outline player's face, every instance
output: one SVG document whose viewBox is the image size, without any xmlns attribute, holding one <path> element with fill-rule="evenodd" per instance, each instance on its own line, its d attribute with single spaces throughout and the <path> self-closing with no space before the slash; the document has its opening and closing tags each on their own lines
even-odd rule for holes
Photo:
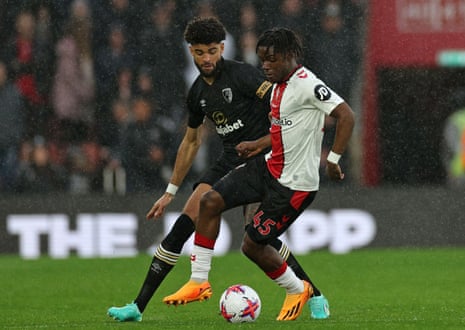
<svg viewBox="0 0 465 330">
<path fill-rule="evenodd" d="M 212 43 L 210 44 L 196 44 L 189 47 L 191 55 L 193 56 L 194 62 L 203 77 L 207 78 L 214 77 L 216 73 L 217 69 L 217 65 L 220 60 L 224 50 L 224 43 Z"/>
<path fill-rule="evenodd" d="M 257 51 L 257 54 L 262 64 L 262 68 L 267 79 L 272 82 L 279 82 L 283 80 L 292 70 L 292 62 L 288 57 L 283 54 L 277 53 L 274 52 L 274 46 L 266 47 L 260 46 Z"/>
</svg>

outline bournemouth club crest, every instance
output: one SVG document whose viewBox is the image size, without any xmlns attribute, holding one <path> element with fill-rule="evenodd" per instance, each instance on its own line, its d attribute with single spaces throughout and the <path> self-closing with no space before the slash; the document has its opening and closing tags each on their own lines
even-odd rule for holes
<svg viewBox="0 0 465 330">
<path fill-rule="evenodd" d="M 231 103 L 233 98 L 233 96 L 231 88 L 226 88 L 222 90 L 222 94 L 225 100 L 229 103 Z"/>
</svg>

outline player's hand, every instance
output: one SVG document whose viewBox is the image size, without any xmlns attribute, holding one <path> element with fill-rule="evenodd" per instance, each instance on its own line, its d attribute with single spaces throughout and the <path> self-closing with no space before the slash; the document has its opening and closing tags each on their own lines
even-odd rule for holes
<svg viewBox="0 0 465 330">
<path fill-rule="evenodd" d="M 344 174 L 341 169 L 339 165 L 329 162 L 327 162 L 326 171 L 326 173 L 331 180 L 336 181 L 342 181 L 344 178 Z"/>
<path fill-rule="evenodd" d="M 153 219 L 155 220 L 161 217 L 164 213 L 166 208 L 171 202 L 174 197 L 174 196 L 169 193 L 165 192 L 153 205 L 149 212 L 147 213 L 146 218 L 148 220 Z"/>
<path fill-rule="evenodd" d="M 258 144 L 256 141 L 245 141 L 236 145 L 235 149 L 239 157 L 245 158 L 249 158 L 254 156 L 258 154 L 262 151 L 262 149 Z"/>
</svg>

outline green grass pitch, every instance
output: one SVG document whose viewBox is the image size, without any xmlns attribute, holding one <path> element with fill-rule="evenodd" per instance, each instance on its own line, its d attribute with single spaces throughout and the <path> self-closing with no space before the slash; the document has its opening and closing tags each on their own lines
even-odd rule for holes
<svg viewBox="0 0 465 330">
<path fill-rule="evenodd" d="M 190 269 L 189 257 L 183 256 L 150 302 L 140 323 L 119 323 L 106 316 L 107 307 L 128 303 L 135 297 L 145 276 L 151 257 L 147 255 L 121 259 L 81 259 L 74 257 L 63 260 L 52 260 L 46 257 L 35 260 L 25 260 L 12 256 L 0 256 L 0 328 L 13 329 L 260 329 L 465 329 L 465 248 L 450 249 L 364 249 L 344 255 L 334 255 L 324 251 L 317 251 L 298 258 L 316 284 L 325 294 L 329 300 L 332 314 L 329 320 L 311 320 L 307 307 L 297 321 L 282 322 L 274 321 L 284 299 L 284 291 L 263 275 L 259 269 L 238 252 L 214 258 L 210 279 L 215 294 L 209 301 L 177 307 L 166 306 L 160 301 L 164 296 L 177 290 L 189 277 Z M 255 323 L 245 324 L 228 324 L 218 313 L 218 300 L 223 290 L 228 286 L 237 283 L 248 284 L 258 292 L 262 301 L 261 315 Z"/>
</svg>

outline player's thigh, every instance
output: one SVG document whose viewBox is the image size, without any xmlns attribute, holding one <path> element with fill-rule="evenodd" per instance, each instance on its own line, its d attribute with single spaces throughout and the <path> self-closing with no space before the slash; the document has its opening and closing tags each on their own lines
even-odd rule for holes
<svg viewBox="0 0 465 330">
<path fill-rule="evenodd" d="M 263 169 L 257 166 L 257 162 L 252 161 L 238 167 L 229 173 L 215 184 L 213 187 L 223 198 L 225 205 L 225 209 L 230 209 L 237 206 L 240 206 L 252 203 L 261 202 L 263 195 L 263 187 L 264 183 L 263 178 Z"/>
</svg>

